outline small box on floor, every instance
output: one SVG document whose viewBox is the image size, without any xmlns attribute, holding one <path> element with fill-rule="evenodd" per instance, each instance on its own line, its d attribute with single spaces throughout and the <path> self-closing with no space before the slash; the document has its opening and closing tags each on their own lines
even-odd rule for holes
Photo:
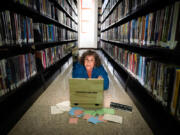
<svg viewBox="0 0 180 135">
<path fill-rule="evenodd" d="M 92 109 L 102 108 L 103 106 L 103 90 L 104 80 L 102 79 L 93 79 L 75 78 L 70 78 L 69 81 L 70 95 L 70 99 L 71 107 L 76 107 L 74 106 L 80 107 Z"/>
</svg>

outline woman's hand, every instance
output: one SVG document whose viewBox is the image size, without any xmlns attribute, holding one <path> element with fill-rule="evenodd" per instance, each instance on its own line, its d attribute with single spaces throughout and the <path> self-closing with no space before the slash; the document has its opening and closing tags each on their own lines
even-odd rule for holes
<svg viewBox="0 0 180 135">
<path fill-rule="evenodd" d="M 98 76 L 98 79 L 102 79 L 102 76 Z"/>
</svg>

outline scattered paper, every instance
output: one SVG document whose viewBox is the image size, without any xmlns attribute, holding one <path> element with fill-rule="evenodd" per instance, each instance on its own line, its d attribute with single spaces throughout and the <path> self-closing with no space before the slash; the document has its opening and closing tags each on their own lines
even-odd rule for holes
<svg viewBox="0 0 180 135">
<path fill-rule="evenodd" d="M 97 111 L 96 109 L 96 114 L 100 115 L 104 115 L 104 110 L 102 109 L 98 109 Z"/>
<path fill-rule="evenodd" d="M 90 117 L 88 120 L 88 122 L 90 122 L 94 124 L 102 122 L 103 121 L 98 120 L 98 117 Z"/>
<path fill-rule="evenodd" d="M 59 107 L 55 106 L 51 106 L 51 114 L 60 114 L 64 112 L 65 111 L 60 110 Z"/>
<path fill-rule="evenodd" d="M 58 107 L 63 111 L 70 111 L 71 109 L 70 105 L 70 101 L 66 101 L 56 104 L 57 108 Z"/>
<path fill-rule="evenodd" d="M 69 124 L 77 124 L 78 120 L 78 118 L 69 118 Z"/>
<path fill-rule="evenodd" d="M 70 101 L 63 101 L 63 102 L 56 104 L 58 106 L 70 106 Z"/>
<path fill-rule="evenodd" d="M 104 114 L 115 114 L 115 113 L 114 109 L 110 108 L 103 108 Z"/>
<path fill-rule="evenodd" d="M 104 116 L 102 115 L 101 114 L 98 118 L 98 120 L 102 121 L 103 122 L 107 122 L 107 120 L 104 120 Z"/>
<path fill-rule="evenodd" d="M 86 119 L 87 120 L 93 116 L 89 114 L 85 114 L 83 117 L 83 119 Z"/>
<path fill-rule="evenodd" d="M 69 111 L 69 113 L 71 116 L 75 115 L 74 112 L 76 110 L 83 110 L 83 108 L 78 107 L 74 107 L 70 109 L 72 110 Z"/>
<path fill-rule="evenodd" d="M 89 114 L 93 116 L 97 115 L 96 114 L 96 111 L 94 110 L 84 110 L 84 114 Z"/>
<path fill-rule="evenodd" d="M 81 110 L 76 110 L 75 109 L 74 114 L 76 117 L 80 117 L 83 116 L 83 111 Z"/>
<path fill-rule="evenodd" d="M 110 114 L 115 114 L 115 110 L 111 108 L 101 108 L 103 109 L 93 110 L 84 110 L 84 114 L 89 114 L 93 116 L 99 115 Z"/>
<path fill-rule="evenodd" d="M 118 123 L 121 123 L 122 125 L 122 117 L 120 116 L 108 114 L 105 114 L 103 119 L 106 120 Z"/>
<path fill-rule="evenodd" d="M 74 113 L 75 115 L 79 115 L 83 113 L 83 111 L 81 110 L 75 110 Z"/>
</svg>

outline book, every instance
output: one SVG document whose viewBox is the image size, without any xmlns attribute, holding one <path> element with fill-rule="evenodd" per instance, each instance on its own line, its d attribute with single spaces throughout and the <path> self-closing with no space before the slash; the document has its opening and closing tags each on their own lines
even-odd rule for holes
<svg viewBox="0 0 180 135">
<path fill-rule="evenodd" d="M 176 47 L 180 40 L 179 39 L 180 32 L 179 28 L 180 30 L 179 26 L 180 27 L 179 23 L 180 15 L 180 2 L 175 2 L 174 6 L 173 21 L 170 23 L 173 23 L 169 25 L 171 25 L 171 31 L 168 35 L 169 39 L 168 37 L 168 44 L 170 49 L 174 49 Z"/>
<path fill-rule="evenodd" d="M 4 59 L 3 58 L 0 62 L 1 73 L 2 79 L 3 89 L 2 93 L 3 91 L 3 95 L 7 93 L 9 91 L 7 83 L 7 79 L 6 66 L 5 68 L 6 64 L 6 60 Z"/>
<path fill-rule="evenodd" d="M 171 14 L 173 10 L 171 9 L 173 9 L 172 6 L 167 6 L 165 9 L 165 14 L 163 27 L 161 41 L 160 40 L 160 45 L 163 47 L 168 47 L 168 45 L 166 44 L 168 37 L 167 39 L 170 24 L 170 22 L 172 18 L 171 16 L 173 16 Z"/>
<path fill-rule="evenodd" d="M 30 64 L 29 66 L 30 62 L 29 64 L 29 58 L 28 54 L 25 54 L 25 67 L 26 75 L 27 79 L 30 79 Z"/>
<path fill-rule="evenodd" d="M 132 106 L 122 104 L 118 103 L 112 102 L 110 103 L 110 107 L 123 110 L 132 112 Z"/>
<path fill-rule="evenodd" d="M 148 32 L 149 28 L 148 30 L 149 25 L 148 27 L 149 23 L 149 18 L 150 20 L 149 15 L 149 14 L 146 15 L 145 26 L 145 31 L 144 36 L 143 45 L 147 45 Z"/>
<path fill-rule="evenodd" d="M 175 115 L 178 120 L 180 120 L 180 93 L 178 96 L 177 106 L 176 110 L 176 114 Z M 180 88 L 179 86 L 179 90 L 180 92 Z"/>
<path fill-rule="evenodd" d="M 173 91 L 172 94 L 173 92 L 171 102 L 171 108 L 170 108 L 172 116 L 173 114 L 174 116 L 176 111 L 177 105 L 179 92 L 180 82 L 180 69 L 176 69 L 175 74 L 175 79 L 173 87 Z"/>
<path fill-rule="evenodd" d="M 149 25 L 148 26 L 149 28 L 148 33 L 147 46 L 152 45 L 150 46 L 155 45 L 155 36 L 154 31 L 155 33 L 156 18 L 156 12 L 152 12 L 154 13 L 150 13 Z"/>
</svg>

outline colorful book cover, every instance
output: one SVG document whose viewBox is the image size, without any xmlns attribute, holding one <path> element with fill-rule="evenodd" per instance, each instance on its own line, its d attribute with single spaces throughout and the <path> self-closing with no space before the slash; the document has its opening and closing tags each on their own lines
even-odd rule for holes
<svg viewBox="0 0 180 135">
<path fill-rule="evenodd" d="M 150 42 L 148 44 L 152 46 L 153 45 L 155 45 L 155 33 L 154 35 L 155 30 L 156 18 L 156 14 L 157 16 L 156 12 L 153 12 L 152 15 L 150 22 L 149 29 L 150 29 L 149 32 L 149 38 L 148 42 Z"/>
<path fill-rule="evenodd" d="M 148 33 L 148 29 L 149 25 L 148 27 L 149 21 L 149 14 L 146 15 L 145 26 L 145 31 L 144 36 L 143 45 L 147 45 Z"/>
<path fill-rule="evenodd" d="M 146 17 L 144 16 L 142 16 L 142 23 L 141 28 L 142 26 L 141 30 L 142 28 L 141 35 L 141 46 L 145 45 L 144 44 L 145 31 Z"/>
<path fill-rule="evenodd" d="M 138 42 L 139 46 L 141 46 L 141 42 L 142 28 L 142 17 L 139 17 L 138 20 Z"/>
<path fill-rule="evenodd" d="M 28 80 L 30 77 L 30 68 L 29 65 L 30 67 L 29 62 L 29 58 L 27 57 L 29 57 L 27 53 L 25 56 L 25 66 L 26 76 Z"/>
<path fill-rule="evenodd" d="M 141 76 L 142 71 L 141 73 L 142 70 L 141 67 L 142 69 L 142 56 L 139 56 L 139 64 L 138 68 L 139 66 L 138 71 L 138 75 L 140 79 Z"/>
</svg>

